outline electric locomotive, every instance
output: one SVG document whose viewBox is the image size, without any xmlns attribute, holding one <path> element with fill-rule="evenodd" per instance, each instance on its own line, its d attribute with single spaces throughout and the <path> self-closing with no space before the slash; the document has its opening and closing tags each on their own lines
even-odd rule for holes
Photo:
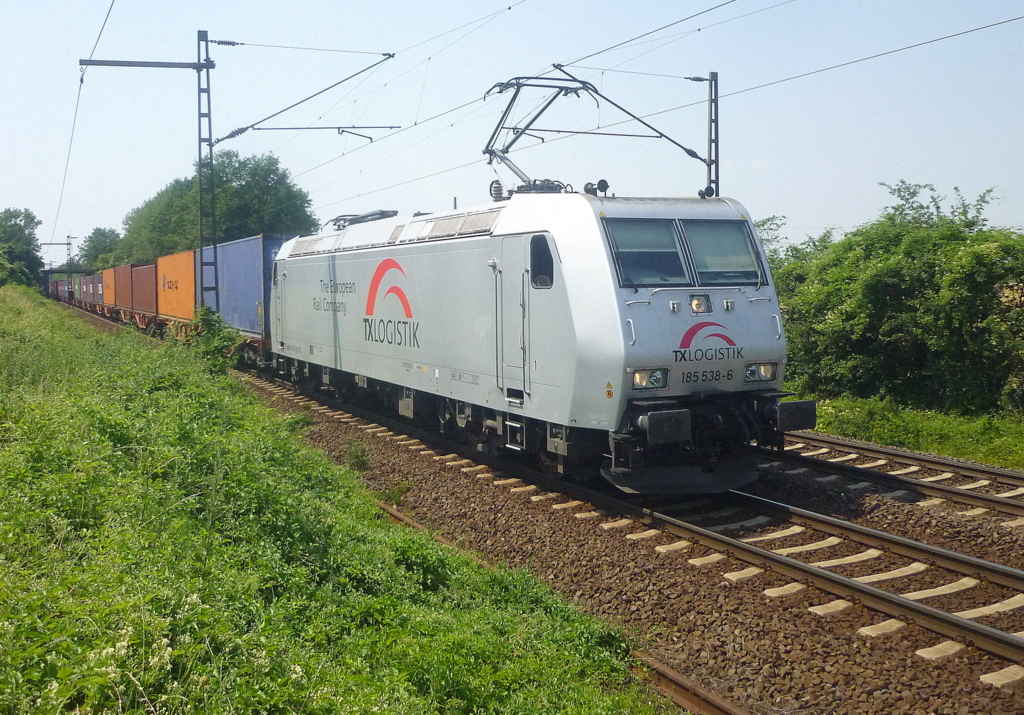
<svg viewBox="0 0 1024 715">
<path fill-rule="evenodd" d="M 484 206 L 435 214 L 398 216 L 393 210 L 337 219 L 337 230 L 286 241 L 274 262 L 271 295 L 271 337 L 275 363 L 281 372 L 307 376 L 335 392 L 379 394 L 405 418 L 438 420 L 446 430 L 458 430 L 480 449 L 535 453 L 549 469 L 562 473 L 597 471 L 624 491 L 660 493 L 716 492 L 736 487 L 757 478 L 753 445 L 780 447 L 784 431 L 814 428 L 816 407 L 812 401 L 781 401 L 786 345 L 778 298 L 754 227 L 743 206 L 730 198 L 637 198 L 600 196 L 589 186 L 587 192 L 521 190 Z"/>
</svg>

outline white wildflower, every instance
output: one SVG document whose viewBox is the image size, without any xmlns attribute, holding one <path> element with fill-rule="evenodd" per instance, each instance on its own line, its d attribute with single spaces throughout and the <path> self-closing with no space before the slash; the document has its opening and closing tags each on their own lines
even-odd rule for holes
<svg viewBox="0 0 1024 715">
<path fill-rule="evenodd" d="M 304 676 L 304 672 L 300 665 L 296 664 L 292 664 L 290 671 L 290 677 L 294 680 L 302 680 Z"/>
<path fill-rule="evenodd" d="M 153 650 L 153 654 L 149 662 L 150 667 L 157 669 L 170 669 L 170 663 L 172 650 L 169 646 L 169 641 L 165 638 L 160 638 L 154 645 Z"/>
</svg>

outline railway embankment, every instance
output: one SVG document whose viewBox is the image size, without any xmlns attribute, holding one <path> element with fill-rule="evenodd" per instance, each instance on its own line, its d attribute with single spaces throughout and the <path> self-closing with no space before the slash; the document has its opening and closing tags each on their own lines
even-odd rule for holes
<svg viewBox="0 0 1024 715">
<path fill-rule="evenodd" d="M 0 710 L 7 712 L 355 712 L 430 713 L 663 712 L 671 710 L 634 682 L 628 642 L 613 628 L 585 615 L 523 571 L 488 569 L 384 518 L 354 472 L 334 465 L 325 455 L 302 444 L 296 433 L 310 421 L 302 415 L 286 419 L 258 404 L 232 380 L 212 377 L 195 355 L 181 346 L 154 344 L 126 331 L 104 334 L 26 290 L 0 288 L 0 676 Z"/>
</svg>

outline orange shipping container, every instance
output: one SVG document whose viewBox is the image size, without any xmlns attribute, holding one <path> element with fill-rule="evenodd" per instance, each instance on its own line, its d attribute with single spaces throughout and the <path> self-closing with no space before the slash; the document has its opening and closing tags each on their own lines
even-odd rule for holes
<svg viewBox="0 0 1024 715">
<path fill-rule="evenodd" d="M 102 302 L 106 305 L 113 305 L 115 297 L 114 278 L 114 268 L 103 270 L 102 275 L 103 276 L 102 281 L 103 289 Z"/>
<path fill-rule="evenodd" d="M 159 317 L 184 320 L 190 320 L 194 317 L 195 303 L 195 260 L 193 251 L 186 251 L 157 259 L 157 308 Z"/>
</svg>

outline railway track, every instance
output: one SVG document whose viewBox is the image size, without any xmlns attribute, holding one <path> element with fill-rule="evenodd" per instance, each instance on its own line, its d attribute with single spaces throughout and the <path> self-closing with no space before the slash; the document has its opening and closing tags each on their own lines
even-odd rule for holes
<svg viewBox="0 0 1024 715">
<path fill-rule="evenodd" d="M 730 501 L 760 515 L 739 517 L 743 520 L 705 529 L 684 518 L 654 509 L 640 508 L 651 524 L 664 524 L 670 531 L 711 548 L 716 553 L 695 560 L 699 566 L 723 561 L 726 554 L 753 564 L 749 569 L 723 574 L 724 578 L 733 583 L 758 576 L 768 570 L 793 579 L 789 584 L 763 591 L 768 598 L 794 597 L 811 585 L 839 599 L 810 609 L 814 613 L 825 616 L 845 611 L 859 604 L 892 617 L 874 626 L 861 629 L 861 636 L 876 637 L 892 633 L 912 622 L 952 640 L 918 654 L 925 658 L 937 658 L 955 654 L 965 646 L 982 649 L 1015 663 L 1024 662 L 1024 632 L 1014 634 L 979 624 L 974 619 L 1024 608 L 1024 571 L 1018 570 L 740 492 L 732 492 Z M 1007 589 L 1006 597 L 983 606 L 951 612 L 922 604 L 925 599 L 961 593 L 989 583 Z M 932 588 L 895 592 L 873 584 L 890 584 L 931 570 L 942 584 Z M 766 517 L 779 522 L 779 527 L 769 533 L 747 538 L 723 536 L 722 531 L 737 530 Z M 840 547 L 844 542 L 868 547 L 846 556 L 809 562 L 799 559 Z M 863 576 L 852 578 L 831 572 L 832 568 L 877 561 L 879 565 Z M 778 540 L 790 540 L 798 536 L 803 543 L 780 548 L 764 546 Z M 909 565 L 893 568 L 887 566 L 893 556 L 911 560 Z"/>
<path fill-rule="evenodd" d="M 787 462 L 797 467 L 826 471 L 856 480 L 855 486 L 878 484 L 899 492 L 913 493 L 931 497 L 918 505 L 930 506 L 948 502 L 973 507 L 960 513 L 966 516 L 1005 514 L 1014 517 L 1003 523 L 1008 527 L 1024 526 L 1024 473 L 951 459 L 926 455 L 818 434 L 795 433 L 788 436 L 785 453 L 764 452 L 765 456 Z"/>
</svg>

